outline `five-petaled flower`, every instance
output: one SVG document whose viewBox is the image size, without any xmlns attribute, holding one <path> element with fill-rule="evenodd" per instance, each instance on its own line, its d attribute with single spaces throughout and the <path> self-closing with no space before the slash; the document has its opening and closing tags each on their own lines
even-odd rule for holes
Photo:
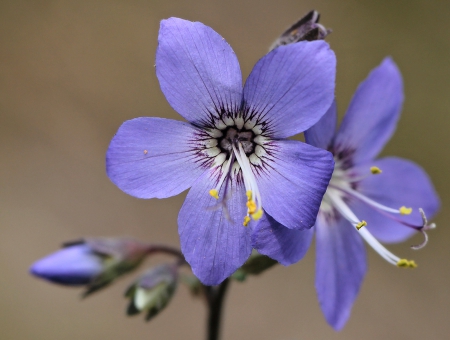
<svg viewBox="0 0 450 340">
<path fill-rule="evenodd" d="M 290 229 L 308 229 L 314 225 L 319 207 L 332 174 L 334 163 L 332 155 L 326 151 L 298 141 L 285 139 L 309 128 L 323 116 L 333 101 L 335 76 L 335 56 L 325 41 L 304 42 L 280 47 L 265 56 L 255 65 L 244 86 L 238 61 L 231 47 L 219 34 L 201 23 L 172 18 L 161 22 L 156 60 L 156 73 L 163 93 L 169 103 L 187 122 L 156 118 L 139 118 L 124 122 L 112 140 L 107 153 L 107 174 L 122 191 L 139 198 L 164 198 L 176 195 L 191 187 L 178 217 L 178 224 L 182 251 L 194 272 L 204 284 L 218 284 L 240 267 L 250 255 L 252 249 L 251 234 L 257 222 L 275 221 Z"/>
<path fill-rule="evenodd" d="M 403 88 L 401 74 L 391 58 L 386 58 L 357 89 L 340 127 L 336 133 L 336 107 L 335 102 L 317 124 L 305 132 L 306 143 L 329 150 L 333 153 L 336 165 L 332 178 L 321 205 L 315 227 L 316 235 L 316 288 L 320 305 L 328 323 L 338 331 L 345 325 L 367 269 L 365 251 L 361 237 L 377 252 L 390 263 L 402 267 L 416 267 L 415 262 L 400 258 L 386 249 L 379 241 L 390 243 L 403 241 L 417 231 L 422 232 L 427 240 L 426 231 L 435 225 L 428 225 L 425 213 L 432 217 L 439 209 L 439 200 L 427 175 L 420 167 L 409 161 L 393 157 L 373 160 L 393 133 L 400 114 L 403 98 Z M 256 228 L 253 238 L 256 249 L 286 265 L 296 262 L 304 255 L 311 242 L 313 230 L 296 231 L 261 223 Z"/>
</svg>

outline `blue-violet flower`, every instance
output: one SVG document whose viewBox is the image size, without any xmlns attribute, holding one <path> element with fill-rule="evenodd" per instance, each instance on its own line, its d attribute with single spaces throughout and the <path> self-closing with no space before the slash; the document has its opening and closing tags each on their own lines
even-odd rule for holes
<svg viewBox="0 0 450 340">
<path fill-rule="evenodd" d="M 148 254 L 152 247 L 131 238 L 87 238 L 87 239 L 66 243 L 62 249 L 47 256 L 37 261 L 31 266 L 30 271 L 33 275 L 55 283 L 72 286 L 82 285 L 86 286 L 86 290 L 83 295 L 86 296 L 94 292 L 107 286 L 120 276 L 137 268 Z"/>
<path fill-rule="evenodd" d="M 425 235 L 425 243 L 412 248 L 419 248 L 425 244 L 427 239 L 426 231 L 435 225 L 428 223 L 424 213 L 432 217 L 439 209 L 439 199 L 428 176 L 418 165 L 400 158 L 388 157 L 377 160 L 375 158 L 394 131 L 399 117 L 403 100 L 403 86 L 401 74 L 391 58 L 386 58 L 357 89 L 340 127 L 336 133 L 336 107 L 335 102 L 318 123 L 304 133 L 307 143 L 332 151 L 335 159 L 335 169 L 327 191 L 323 199 L 315 226 L 316 236 L 316 288 L 320 305 L 327 321 L 334 329 L 339 330 L 345 325 L 367 269 L 366 256 L 362 238 L 389 263 L 402 267 L 416 267 L 416 262 L 399 258 L 384 247 L 379 241 L 389 243 L 403 241 L 417 231 Z M 259 223 L 253 235 L 254 246 L 261 253 L 269 256 L 286 265 L 296 262 L 304 255 L 311 242 L 314 230 L 296 231 L 268 224 Z"/>
<path fill-rule="evenodd" d="M 103 271 L 102 259 L 92 251 L 87 244 L 81 243 L 63 248 L 35 262 L 30 269 L 30 272 L 36 276 L 43 278 L 52 282 L 67 285 L 85 285 L 89 283 Z"/>
<path fill-rule="evenodd" d="M 284 139 L 310 128 L 323 116 L 333 101 L 335 74 L 335 55 L 324 41 L 304 42 L 279 47 L 259 60 L 243 86 L 240 68 L 235 54 L 227 42 L 211 28 L 200 23 L 171 18 L 161 22 L 156 59 L 156 72 L 161 88 L 169 104 L 189 122 L 149 117 L 125 121 L 109 145 L 106 158 L 107 175 L 122 191 L 139 198 L 164 198 L 176 195 L 191 187 L 178 217 L 178 226 L 182 252 L 198 278 L 206 285 L 219 284 L 245 262 L 252 250 L 251 233 L 256 221 L 271 218 L 289 229 L 308 229 L 314 225 L 319 207 L 333 170 L 333 157 L 329 152 L 298 141 Z"/>
</svg>

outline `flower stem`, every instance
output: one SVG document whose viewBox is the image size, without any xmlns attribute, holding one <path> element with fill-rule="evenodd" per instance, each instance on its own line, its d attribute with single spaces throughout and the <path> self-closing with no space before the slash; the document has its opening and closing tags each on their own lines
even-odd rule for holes
<svg viewBox="0 0 450 340">
<path fill-rule="evenodd" d="M 180 250 L 176 248 L 170 246 L 164 245 L 160 245 L 152 244 L 148 246 L 147 251 L 147 255 L 149 255 L 155 253 L 163 253 L 167 254 L 172 255 L 178 258 L 180 262 L 180 264 L 185 264 L 186 262 L 184 257 Z"/>
<path fill-rule="evenodd" d="M 210 294 L 209 302 L 208 304 L 209 308 L 208 327 L 208 335 L 207 340 L 219 340 L 220 336 L 220 327 L 222 310 L 224 298 L 225 297 L 230 280 L 226 279 L 217 287 L 213 287 L 209 290 Z"/>
</svg>

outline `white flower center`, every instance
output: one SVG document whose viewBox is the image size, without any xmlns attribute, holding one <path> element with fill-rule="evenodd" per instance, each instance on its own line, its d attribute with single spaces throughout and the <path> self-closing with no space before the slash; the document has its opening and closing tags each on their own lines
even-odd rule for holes
<svg viewBox="0 0 450 340">
<path fill-rule="evenodd" d="M 229 179 L 236 177 L 239 173 L 242 177 L 246 191 L 247 199 L 246 205 L 248 213 L 244 216 L 243 225 L 247 226 L 251 219 L 257 220 L 260 219 L 263 213 L 260 193 L 255 175 L 255 168 L 263 165 L 264 159 L 267 155 L 266 144 L 270 139 L 264 135 L 264 129 L 263 125 L 251 120 L 244 121 L 241 117 L 224 119 L 215 124 L 216 128 L 205 131 L 211 138 L 204 141 L 204 154 L 210 158 L 213 158 L 212 168 L 217 168 L 219 173 L 219 179 L 215 187 L 208 192 L 214 198 L 219 199 L 219 193 L 222 185 L 225 185 L 222 200 L 222 206 L 225 206 Z"/>
</svg>

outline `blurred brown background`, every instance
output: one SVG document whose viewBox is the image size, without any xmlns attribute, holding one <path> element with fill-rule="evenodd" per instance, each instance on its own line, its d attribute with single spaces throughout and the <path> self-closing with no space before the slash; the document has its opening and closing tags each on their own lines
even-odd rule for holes
<svg viewBox="0 0 450 340">
<path fill-rule="evenodd" d="M 419 265 L 417 271 L 393 268 L 368 248 L 370 269 L 348 325 L 338 334 L 325 323 L 317 302 L 314 287 L 314 251 L 310 251 L 303 261 L 288 268 L 278 267 L 243 284 L 233 283 L 226 303 L 223 336 L 228 339 L 448 339 L 450 332 L 449 230 L 446 222 L 450 217 L 445 205 L 450 199 L 449 169 L 450 47 L 450 2 L 399 0 L 356 1 L 246 0 L 218 1 L 167 0 L 127 1 L 26 1 L 0 1 L 0 339 L 203 339 L 205 310 L 201 302 L 193 299 L 183 286 L 166 310 L 152 322 L 145 323 L 142 316 L 128 318 L 124 314 L 127 301 L 121 296 L 132 275 L 84 301 L 80 301 L 79 290 L 55 286 L 31 277 L 27 271 L 33 261 L 57 249 L 62 242 L 84 236 L 108 236 L 131 235 L 148 240 L 178 245 L 176 218 L 185 194 L 171 199 L 143 201 L 127 196 L 114 186 L 105 175 L 104 155 L 111 138 L 123 121 L 138 116 L 159 116 L 181 119 L 168 105 L 159 88 L 153 67 L 160 19 L 175 16 L 208 24 L 229 41 L 238 56 L 245 78 L 279 33 L 309 10 L 315 8 L 322 14 L 321 22 L 334 30 L 328 40 L 338 56 L 337 97 L 341 116 L 358 84 L 386 55 L 392 55 L 404 75 L 406 100 L 397 133 L 383 153 L 412 159 L 426 168 L 433 179 L 444 205 L 436 220 L 438 228 L 430 233 L 429 246 L 415 253 L 408 246 L 421 238 L 389 248 L 401 256 L 414 258 Z"/>
</svg>

